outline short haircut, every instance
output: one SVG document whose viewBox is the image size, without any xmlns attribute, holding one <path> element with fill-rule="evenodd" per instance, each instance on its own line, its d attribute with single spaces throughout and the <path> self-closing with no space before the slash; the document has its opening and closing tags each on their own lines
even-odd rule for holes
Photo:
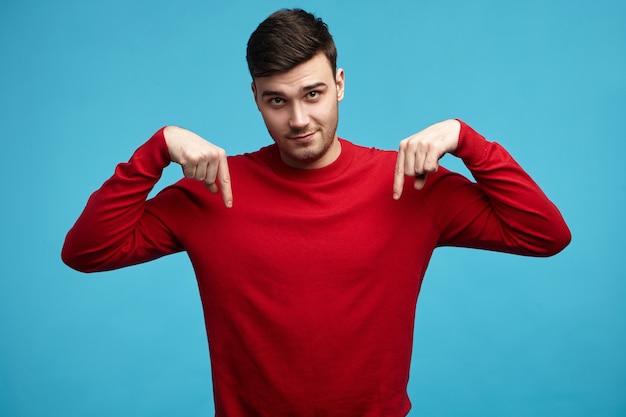
<svg viewBox="0 0 626 417">
<path fill-rule="evenodd" d="M 333 38 L 329 32 L 328 27 L 321 19 L 301 9 L 282 9 L 272 14 L 259 25 L 249 38 L 246 57 L 250 73 L 253 79 L 264 77 L 288 71 L 312 58 L 320 52 L 326 56 L 335 75 L 336 71 L 337 52 Z"/>
</svg>

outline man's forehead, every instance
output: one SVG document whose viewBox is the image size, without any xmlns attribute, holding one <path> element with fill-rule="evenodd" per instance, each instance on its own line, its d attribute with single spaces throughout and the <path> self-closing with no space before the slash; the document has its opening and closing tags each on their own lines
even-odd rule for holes
<svg viewBox="0 0 626 417">
<path fill-rule="evenodd" d="M 285 92 L 300 92 L 331 85 L 334 81 L 333 72 L 328 59 L 322 54 L 318 54 L 309 60 L 299 65 L 288 71 L 264 77 L 258 77 L 254 80 L 257 90 L 264 95 L 266 91 Z"/>
</svg>

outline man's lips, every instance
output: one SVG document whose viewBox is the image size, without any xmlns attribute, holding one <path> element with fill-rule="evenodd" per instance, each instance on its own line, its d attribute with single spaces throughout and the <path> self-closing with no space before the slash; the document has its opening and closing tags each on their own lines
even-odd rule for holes
<svg viewBox="0 0 626 417">
<path fill-rule="evenodd" d="M 294 135 L 288 136 L 288 139 L 293 140 L 297 142 L 307 142 L 311 140 L 316 132 L 314 131 L 315 132 L 311 132 L 304 134 Z"/>
</svg>

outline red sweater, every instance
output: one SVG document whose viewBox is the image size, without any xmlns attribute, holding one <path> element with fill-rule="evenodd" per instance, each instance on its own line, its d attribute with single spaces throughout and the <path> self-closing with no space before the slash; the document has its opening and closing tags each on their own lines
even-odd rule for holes
<svg viewBox="0 0 626 417">
<path fill-rule="evenodd" d="M 250 154 L 228 157 L 235 206 L 225 209 L 220 196 L 212 194 L 198 181 L 183 179 L 146 202 L 147 196 L 170 161 L 162 129 L 136 151 L 128 163 L 119 164 L 112 178 L 91 196 L 83 213 L 68 234 L 62 255 L 68 265 L 82 271 L 101 271 L 143 262 L 177 251 L 187 251 L 196 273 L 202 300 L 212 363 L 216 416 L 347 416 L 405 416 L 411 407 L 406 390 L 409 373 L 416 301 L 430 256 L 437 246 L 450 245 L 472 247 L 536 256 L 554 255 L 568 244 L 571 235 L 558 210 L 502 147 L 486 140 L 463 122 L 456 156 L 462 158 L 478 183 L 442 168 L 428 177 L 424 190 L 416 191 L 408 180 L 401 200 L 391 198 L 396 152 L 364 148 L 341 139 L 342 153 L 332 165 L 316 170 L 296 170 L 283 165 L 275 144 Z"/>
</svg>

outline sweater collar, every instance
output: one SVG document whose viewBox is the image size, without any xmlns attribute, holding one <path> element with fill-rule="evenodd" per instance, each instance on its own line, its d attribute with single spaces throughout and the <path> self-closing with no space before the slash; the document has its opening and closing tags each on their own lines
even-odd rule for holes
<svg viewBox="0 0 626 417">
<path fill-rule="evenodd" d="M 353 144 L 343 139 L 339 138 L 341 147 L 341 151 L 337 159 L 333 162 L 325 167 L 314 169 L 301 169 L 290 167 L 283 162 L 276 144 L 271 145 L 265 148 L 263 154 L 265 160 L 275 174 L 291 181 L 311 183 L 322 182 L 336 178 L 350 166 L 354 158 L 355 153 Z"/>
</svg>

